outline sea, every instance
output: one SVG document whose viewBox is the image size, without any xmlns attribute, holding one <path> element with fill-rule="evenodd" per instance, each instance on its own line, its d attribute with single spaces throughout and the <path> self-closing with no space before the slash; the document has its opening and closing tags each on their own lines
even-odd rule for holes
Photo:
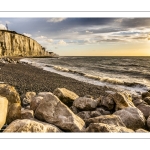
<svg viewBox="0 0 150 150">
<path fill-rule="evenodd" d="M 44 70 L 52 72 L 81 81 L 100 86 L 105 86 L 113 88 L 118 90 L 119 91 L 126 91 L 132 94 L 140 94 L 149 90 L 150 90 L 150 58 L 149 56 L 137 57 L 123 57 L 113 56 L 115 57 L 109 56 L 61 56 L 58 58 L 25 58 L 20 61 L 22 61 L 30 64 L 36 67 L 42 68 Z"/>
</svg>

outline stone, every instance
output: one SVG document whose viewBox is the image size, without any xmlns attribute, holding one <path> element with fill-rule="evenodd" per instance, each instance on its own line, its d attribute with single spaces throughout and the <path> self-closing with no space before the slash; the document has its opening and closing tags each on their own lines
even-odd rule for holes
<svg viewBox="0 0 150 150">
<path fill-rule="evenodd" d="M 48 123 L 42 122 L 38 120 L 28 119 L 21 119 L 23 120 L 18 119 L 14 121 L 10 124 L 9 125 L 4 131 L 5 133 L 8 132 L 38 132 L 36 133 L 41 132 L 43 133 L 48 132 L 63 132 L 60 129 L 53 125 Z"/>
<path fill-rule="evenodd" d="M 34 113 L 36 109 L 40 103 L 43 99 L 43 97 L 41 96 L 37 96 L 33 97 L 31 102 L 30 103 L 30 109 L 34 111 Z"/>
<path fill-rule="evenodd" d="M 144 99 L 146 97 L 150 97 L 150 92 L 143 92 L 142 95 L 142 99 Z"/>
<path fill-rule="evenodd" d="M 97 106 L 97 101 L 91 98 L 81 97 L 77 98 L 75 101 L 74 99 L 73 106 L 74 106 L 78 109 L 80 110 L 91 111 L 89 110 L 94 110 Z"/>
<path fill-rule="evenodd" d="M 6 97 L 4 97 L 0 96 L 0 130 L 2 128 L 6 121 L 7 113 L 8 105 L 8 101 Z"/>
<path fill-rule="evenodd" d="M 111 132 L 118 133 L 133 133 L 134 131 L 125 127 L 121 126 L 117 126 L 109 124 L 99 123 L 91 123 L 85 130 L 85 132 L 108 132 L 113 133 Z"/>
<path fill-rule="evenodd" d="M 103 97 L 102 97 L 100 102 L 100 106 L 105 106 L 103 107 L 107 108 L 107 110 L 113 110 L 115 107 L 115 103 L 111 94 L 107 95 L 109 96 Z"/>
<path fill-rule="evenodd" d="M 146 122 L 145 118 L 143 114 L 139 109 L 135 107 L 136 108 L 132 107 L 128 107 L 126 108 L 125 108 L 121 110 L 115 112 L 114 115 L 118 115 L 121 119 L 122 121 L 126 126 L 126 127 L 131 129 L 136 130 L 140 128 L 144 128 L 145 126 L 145 122 Z"/>
<path fill-rule="evenodd" d="M 147 119 L 146 123 L 149 130 L 150 130 L 150 115 Z"/>
<path fill-rule="evenodd" d="M 75 106 L 71 106 L 70 108 L 73 113 L 75 114 L 79 113 L 79 111 Z"/>
<path fill-rule="evenodd" d="M 21 117 L 21 107 L 20 103 L 14 103 L 10 105 L 7 115 L 7 124 L 9 124 L 13 121 L 17 119 L 20 119 Z"/>
<path fill-rule="evenodd" d="M 122 121 L 119 116 L 113 115 L 102 115 L 104 116 L 93 117 L 95 118 L 90 118 L 85 120 L 86 126 L 88 126 L 92 123 L 101 123 L 113 125 L 117 126 L 121 126 L 126 127 L 124 123 Z"/>
<path fill-rule="evenodd" d="M 137 106 L 136 107 L 143 113 L 145 118 L 147 119 L 149 117 L 150 113 L 150 105 L 144 104 L 146 103 L 142 103 Z"/>
<path fill-rule="evenodd" d="M 113 99 L 116 104 L 116 108 L 115 109 L 116 111 L 122 109 L 126 108 L 127 107 L 135 107 L 132 101 L 132 100 L 131 96 L 124 92 L 125 93 L 121 92 L 116 92 L 113 96 L 112 94 Z"/>
<path fill-rule="evenodd" d="M 34 118 L 34 114 L 33 110 L 23 109 L 21 111 L 21 119 L 30 119 Z"/>
<path fill-rule="evenodd" d="M 53 94 L 57 96 L 63 103 L 70 107 L 70 105 L 71 107 L 75 99 L 77 99 L 79 96 L 73 92 L 68 90 L 69 89 L 63 88 L 58 88 L 54 90 Z"/>
<path fill-rule="evenodd" d="M 144 100 L 149 106 L 150 104 L 150 97 L 145 97 Z"/>
<path fill-rule="evenodd" d="M 7 116 L 6 123 L 9 124 L 11 120 L 12 121 L 17 119 L 21 119 L 19 118 L 18 117 L 22 116 L 20 115 L 21 113 L 21 104 L 20 97 L 18 93 L 14 87 L 7 84 L 0 84 L 0 95 L 7 98 L 8 102 L 8 111 L 6 111 L 10 114 L 7 114 Z"/>
<path fill-rule="evenodd" d="M 145 130 L 141 128 L 139 129 L 138 129 L 134 132 L 141 133 L 146 133 L 150 131 Z"/>
<path fill-rule="evenodd" d="M 97 107 L 96 110 L 97 111 L 98 111 L 103 115 L 110 115 L 111 113 L 112 112 L 108 111 L 101 107 Z"/>
<path fill-rule="evenodd" d="M 141 104 L 146 104 L 147 106 L 147 103 L 141 99 L 137 99 L 133 101 L 133 102 L 136 107 Z"/>
<path fill-rule="evenodd" d="M 103 115 L 98 111 L 82 111 L 77 114 L 77 115 L 84 120 L 87 119 L 99 116 Z"/>
<path fill-rule="evenodd" d="M 23 106 L 27 106 L 30 105 L 30 104 L 32 100 L 32 98 L 36 96 L 36 93 L 34 92 L 26 92 L 26 93 L 22 101 Z"/>
<path fill-rule="evenodd" d="M 79 132 L 83 130 L 85 125 L 85 123 L 81 118 L 76 115 L 63 103 L 58 99 L 58 97 L 53 94 L 49 92 L 43 92 L 45 93 L 40 93 L 40 96 L 43 95 L 43 99 L 40 103 L 36 109 L 35 113 L 35 117 L 39 120 L 47 122 L 55 125 L 61 129 L 65 131 L 75 132 Z"/>
</svg>

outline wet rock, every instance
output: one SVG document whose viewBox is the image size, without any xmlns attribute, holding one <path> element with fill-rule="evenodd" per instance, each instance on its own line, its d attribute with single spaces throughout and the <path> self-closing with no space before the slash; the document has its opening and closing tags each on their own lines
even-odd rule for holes
<svg viewBox="0 0 150 150">
<path fill-rule="evenodd" d="M 3 131 L 6 132 L 43 132 L 41 133 L 46 132 L 63 132 L 60 129 L 53 125 L 48 123 L 43 122 L 36 120 L 28 119 L 24 119 L 20 120 L 18 119 L 14 121 Z"/>
<path fill-rule="evenodd" d="M 77 98 L 75 101 L 74 99 L 73 106 L 74 106 L 80 110 L 91 111 L 89 110 L 94 110 L 97 106 L 97 101 L 91 98 L 81 97 Z"/>
<path fill-rule="evenodd" d="M 4 97 L 0 96 L 0 130 L 2 128 L 6 121 L 7 113 L 8 105 L 8 101 L 6 97 Z"/>
<path fill-rule="evenodd" d="M 125 127 L 121 126 L 115 126 L 110 124 L 98 123 L 91 123 L 85 130 L 85 132 L 108 132 L 112 133 L 110 132 L 121 133 L 133 133 L 134 131 Z"/>
<path fill-rule="evenodd" d="M 122 121 L 119 116 L 113 115 L 102 115 L 104 116 L 100 116 L 93 118 L 87 119 L 85 120 L 86 126 L 88 126 L 92 123 L 102 123 L 111 125 L 120 126 L 126 127 L 124 123 Z"/>
<path fill-rule="evenodd" d="M 71 107 L 75 99 L 77 99 L 79 96 L 73 92 L 68 90 L 65 88 L 58 88 L 54 90 L 53 94 L 57 96 L 63 103 L 70 107 L 70 105 Z"/>
<path fill-rule="evenodd" d="M 49 123 L 53 124 L 59 127 L 59 128 L 65 130 L 63 131 L 79 132 L 83 130 L 85 125 L 84 121 L 79 117 L 72 112 L 66 105 L 59 100 L 56 96 L 49 92 L 42 92 L 44 93 L 40 93 L 40 97 L 41 96 L 43 95 L 43 99 L 38 106 L 35 112 L 35 117 L 40 120 L 45 121 Z"/>
<path fill-rule="evenodd" d="M 132 107 L 128 107 L 126 108 L 125 108 L 121 110 L 115 112 L 114 115 L 118 115 L 121 119 L 122 121 L 126 126 L 126 127 L 131 129 L 136 130 L 140 128 L 144 128 L 145 126 L 145 121 L 146 121 L 144 116 L 142 112 L 137 108 Z"/>
</svg>

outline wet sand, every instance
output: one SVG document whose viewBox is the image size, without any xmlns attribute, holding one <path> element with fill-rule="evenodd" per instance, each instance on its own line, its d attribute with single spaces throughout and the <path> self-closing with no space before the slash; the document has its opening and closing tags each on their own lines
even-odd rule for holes
<svg viewBox="0 0 150 150">
<path fill-rule="evenodd" d="M 106 91 L 116 91 L 113 89 L 111 89 L 105 86 L 106 87 L 102 87 L 86 83 L 79 81 L 76 80 L 71 78 L 65 77 L 61 75 L 46 71 L 43 70 L 39 68 L 37 68 L 28 64 L 4 64 L 0 63 L 0 82 L 3 82 L 11 85 L 14 86 L 19 93 L 20 95 L 24 94 L 29 91 L 33 91 L 37 93 L 40 92 L 52 92 L 57 88 L 66 88 L 74 92 L 80 96 L 90 95 L 94 97 L 95 98 L 99 97 L 101 95 L 105 96 L 107 94 Z"/>
</svg>

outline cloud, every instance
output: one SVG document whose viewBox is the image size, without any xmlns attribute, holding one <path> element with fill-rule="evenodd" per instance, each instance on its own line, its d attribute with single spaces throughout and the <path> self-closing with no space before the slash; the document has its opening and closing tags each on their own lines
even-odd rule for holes
<svg viewBox="0 0 150 150">
<path fill-rule="evenodd" d="M 44 36 L 43 37 L 42 35 L 36 38 L 45 39 L 48 37 Z"/>
<path fill-rule="evenodd" d="M 47 20 L 47 22 L 51 22 L 55 23 L 64 21 L 65 20 L 67 19 L 65 18 L 51 18 Z"/>
<path fill-rule="evenodd" d="M 30 37 L 33 35 L 27 33 L 23 33 L 23 35 Z"/>
<path fill-rule="evenodd" d="M 46 40 L 50 43 L 54 43 L 52 42 L 55 40 L 51 39 Z"/>
<path fill-rule="evenodd" d="M 58 42 L 58 45 L 63 45 L 64 46 L 68 44 L 64 41 L 62 40 L 61 40 Z"/>
<path fill-rule="evenodd" d="M 0 29 L 3 30 L 7 30 L 5 25 L 1 24 L 0 25 Z"/>
</svg>

